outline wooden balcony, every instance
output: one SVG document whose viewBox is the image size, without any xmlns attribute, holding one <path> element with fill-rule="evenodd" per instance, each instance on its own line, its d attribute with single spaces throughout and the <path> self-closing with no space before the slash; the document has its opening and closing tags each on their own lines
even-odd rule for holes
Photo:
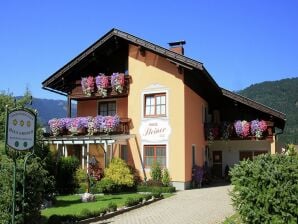
<svg viewBox="0 0 298 224">
<path fill-rule="evenodd" d="M 73 87 L 71 92 L 69 95 L 70 98 L 76 100 L 80 100 L 95 99 L 99 99 L 104 98 L 102 99 L 108 98 L 123 97 L 128 96 L 129 92 L 129 88 L 131 80 L 131 76 L 127 75 L 125 75 L 124 78 L 124 82 L 123 91 L 120 93 L 114 90 L 110 83 L 111 83 L 111 76 L 107 76 L 109 80 L 109 85 L 107 88 L 107 94 L 108 95 L 104 96 L 99 93 L 98 92 L 96 87 L 95 90 L 91 95 L 92 96 L 88 96 L 83 93 L 81 85 L 81 80 L 76 80 L 73 85 Z"/>
<path fill-rule="evenodd" d="M 212 123 L 205 123 L 204 128 L 205 140 L 211 141 L 218 140 L 257 140 L 272 139 L 274 130 L 274 123 L 270 121 L 266 121 L 267 127 L 266 131 L 263 132 L 261 136 L 251 135 L 251 130 L 247 136 L 241 136 L 237 135 L 233 122 L 223 122 L 218 124 Z"/>
<path fill-rule="evenodd" d="M 103 127 L 98 129 L 92 128 L 94 129 L 83 127 L 85 128 L 76 129 L 76 131 L 71 131 L 65 128 L 63 128 L 58 132 L 60 133 L 52 133 L 54 132 L 50 130 L 48 131 L 43 133 L 43 135 L 45 139 L 62 138 L 64 139 L 76 137 L 92 137 L 93 139 L 97 137 L 101 138 L 103 136 L 124 135 L 129 135 L 131 124 L 131 119 L 129 118 L 120 118 L 119 124 L 116 127 L 109 129 Z"/>
</svg>

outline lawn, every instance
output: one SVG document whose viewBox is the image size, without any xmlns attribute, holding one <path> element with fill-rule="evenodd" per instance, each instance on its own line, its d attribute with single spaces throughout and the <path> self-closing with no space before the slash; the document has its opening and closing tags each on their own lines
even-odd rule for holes
<svg viewBox="0 0 298 224">
<path fill-rule="evenodd" d="M 90 212 L 97 211 L 108 206 L 108 204 L 112 202 L 116 204 L 118 208 L 119 207 L 123 207 L 124 203 L 127 198 L 138 198 L 142 197 L 142 195 L 135 193 L 130 193 L 126 194 L 103 195 L 96 195 L 96 200 L 93 202 L 82 203 L 79 195 L 59 196 L 57 196 L 55 205 L 53 207 L 42 210 L 41 214 L 46 217 L 48 218 L 52 215 L 80 215 L 82 211 L 88 209 Z"/>
</svg>

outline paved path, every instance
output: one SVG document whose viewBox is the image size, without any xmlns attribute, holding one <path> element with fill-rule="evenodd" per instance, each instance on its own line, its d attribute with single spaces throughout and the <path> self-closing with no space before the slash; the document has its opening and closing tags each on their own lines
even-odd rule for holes
<svg viewBox="0 0 298 224">
<path fill-rule="evenodd" d="M 92 223 L 95 224 L 171 224 L 211 224 L 220 223 L 227 217 L 233 214 L 233 210 L 228 192 L 231 188 L 231 186 L 221 186 L 219 187 L 214 187 L 183 191 L 182 191 L 171 197 L 131 211 L 122 214 L 108 219 Z"/>
</svg>

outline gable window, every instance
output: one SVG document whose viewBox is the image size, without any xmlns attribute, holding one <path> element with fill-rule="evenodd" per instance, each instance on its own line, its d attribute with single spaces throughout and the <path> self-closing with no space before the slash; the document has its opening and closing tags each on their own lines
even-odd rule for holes
<svg viewBox="0 0 298 224">
<path fill-rule="evenodd" d="M 116 115 L 116 101 L 106 101 L 102 102 L 99 102 L 98 107 L 98 115 L 107 116 L 112 116 Z"/>
<path fill-rule="evenodd" d="M 146 117 L 153 117 L 166 116 L 166 94 L 164 93 L 158 93 L 156 94 L 151 94 L 145 95 L 144 115 Z"/>
<path fill-rule="evenodd" d="M 161 167 L 166 167 L 166 145 L 145 145 L 144 148 L 144 164 L 146 168 L 151 167 L 154 162 L 158 162 Z"/>
</svg>

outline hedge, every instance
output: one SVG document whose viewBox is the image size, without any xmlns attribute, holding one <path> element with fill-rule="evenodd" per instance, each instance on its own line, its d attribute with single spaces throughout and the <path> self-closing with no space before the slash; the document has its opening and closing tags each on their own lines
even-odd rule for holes
<svg viewBox="0 0 298 224">
<path fill-rule="evenodd" d="M 294 223 L 298 223 L 298 170 L 298 156 L 272 155 L 263 155 L 256 157 L 253 161 L 249 160 L 242 161 L 232 169 L 230 173 L 232 177 L 231 181 L 234 186 L 231 195 L 234 206 L 240 215 L 243 223 Z"/>
</svg>

